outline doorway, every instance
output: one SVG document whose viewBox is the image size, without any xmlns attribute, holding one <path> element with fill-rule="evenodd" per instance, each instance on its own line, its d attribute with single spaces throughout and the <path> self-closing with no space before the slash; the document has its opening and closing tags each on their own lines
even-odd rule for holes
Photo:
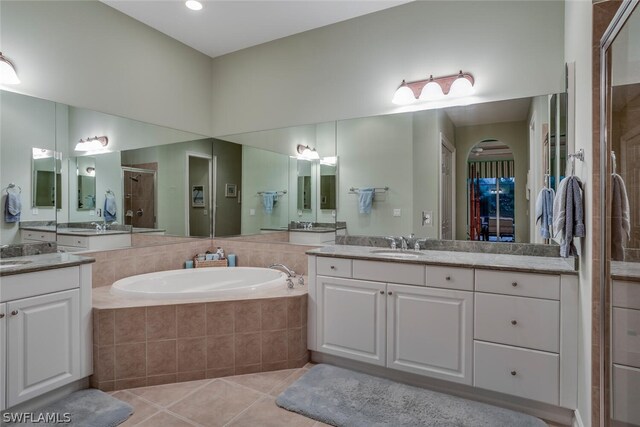
<svg viewBox="0 0 640 427">
<path fill-rule="evenodd" d="M 215 185 L 213 178 L 214 159 L 210 156 L 202 153 L 186 152 L 186 193 L 187 197 L 186 204 L 186 219 L 185 224 L 187 236 L 196 237 L 213 237 L 215 210 L 215 195 L 213 189 Z"/>
<path fill-rule="evenodd" d="M 475 145 L 472 149 L 467 160 L 468 172 L 468 235 L 470 240 L 479 240 L 495 242 L 507 241 L 515 242 L 515 176 L 513 152 L 507 145 L 500 141 L 493 139 L 486 139 Z"/>
<path fill-rule="evenodd" d="M 150 169 L 122 166 L 122 176 L 124 200 L 124 221 L 125 225 L 130 225 L 135 228 L 157 228 L 157 191 L 156 170 Z"/>
</svg>

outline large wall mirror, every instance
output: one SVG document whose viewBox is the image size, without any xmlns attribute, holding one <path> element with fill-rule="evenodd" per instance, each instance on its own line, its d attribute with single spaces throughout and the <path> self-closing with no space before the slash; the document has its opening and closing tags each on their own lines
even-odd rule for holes
<svg viewBox="0 0 640 427">
<path fill-rule="evenodd" d="M 603 219 L 599 239 L 603 244 L 598 255 L 600 262 L 600 293 L 593 298 L 599 303 L 599 329 L 603 335 L 599 344 L 601 365 L 600 390 L 602 401 L 606 402 L 601 409 L 601 419 L 605 420 L 604 425 L 618 427 L 640 425 L 640 351 L 640 300 L 636 297 L 640 284 L 640 8 L 637 1 L 622 3 L 603 39 L 604 45 L 601 49 L 601 71 L 606 83 L 600 87 L 601 102 L 603 107 L 600 125 L 601 132 L 600 149 L 600 184 L 605 193 L 600 196 L 600 212 Z"/>
<path fill-rule="evenodd" d="M 535 199 L 542 188 L 555 186 L 563 176 L 568 146 L 566 136 L 566 96 L 557 94 L 479 104 L 329 122 L 213 138 L 2 91 L 2 187 L 14 182 L 31 190 L 22 205 L 35 207 L 22 215 L 21 222 L 36 221 L 46 226 L 94 228 L 96 222 L 133 231 L 135 244 L 152 244 L 184 237 L 235 237 L 309 244 L 334 243 L 336 234 L 360 236 L 415 235 L 426 238 L 528 243 L 545 243 L 535 219 Z M 14 226 L 3 224 L 2 244 L 20 242 L 20 234 Z M 24 147 L 24 140 L 39 141 L 39 147 Z M 51 157 L 34 159 L 35 148 Z M 36 177 L 23 174 L 24 170 L 43 171 Z M 42 186 L 43 208 L 35 206 Z M 48 170 L 38 164 L 49 161 Z M 52 174 L 47 182 L 42 172 Z"/>
</svg>

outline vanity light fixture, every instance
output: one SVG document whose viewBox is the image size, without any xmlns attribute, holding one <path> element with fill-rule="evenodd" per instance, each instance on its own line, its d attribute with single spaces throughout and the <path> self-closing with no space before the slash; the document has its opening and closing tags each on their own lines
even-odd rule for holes
<svg viewBox="0 0 640 427">
<path fill-rule="evenodd" d="M 8 59 L 0 52 L 0 84 L 10 84 L 12 85 L 21 83 L 17 75 L 14 64 Z"/>
<path fill-rule="evenodd" d="M 80 139 L 75 148 L 75 151 L 98 151 L 103 150 L 108 144 L 108 136 L 102 136 L 98 137 L 96 136 L 94 137 L 88 137 L 86 140 Z"/>
<path fill-rule="evenodd" d="M 297 144 L 297 148 L 298 156 L 296 156 L 300 159 L 309 160 L 319 160 L 320 158 L 319 154 L 318 153 L 315 148 L 312 148 L 308 145 Z"/>
<path fill-rule="evenodd" d="M 456 74 L 434 78 L 432 75 L 427 79 L 407 83 L 404 79 L 400 86 L 396 91 L 392 100 L 393 103 L 399 105 L 406 105 L 414 103 L 418 101 L 432 101 L 441 100 L 450 97 L 461 97 L 473 94 L 474 78 L 470 73 L 465 73 L 461 71 Z"/>
<path fill-rule="evenodd" d="M 202 3 L 196 0 L 187 0 L 185 3 L 186 7 L 192 10 L 197 11 L 202 10 L 203 6 Z"/>
</svg>

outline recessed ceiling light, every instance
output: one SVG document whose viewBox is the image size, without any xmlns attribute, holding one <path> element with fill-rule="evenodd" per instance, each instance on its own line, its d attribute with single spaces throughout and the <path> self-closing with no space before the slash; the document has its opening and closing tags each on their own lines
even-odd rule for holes
<svg viewBox="0 0 640 427">
<path fill-rule="evenodd" d="M 196 0 L 187 0 L 185 3 L 186 7 L 190 8 L 189 9 L 197 11 L 202 9 L 203 7 L 202 3 Z"/>
</svg>

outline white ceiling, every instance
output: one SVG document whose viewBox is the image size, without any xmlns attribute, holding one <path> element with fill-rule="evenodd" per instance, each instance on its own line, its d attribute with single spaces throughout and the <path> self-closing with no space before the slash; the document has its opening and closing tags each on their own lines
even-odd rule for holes
<svg viewBox="0 0 640 427">
<path fill-rule="evenodd" d="M 532 100 L 532 98 L 517 99 L 477 104 L 466 106 L 459 106 L 444 109 L 447 114 L 456 127 L 519 121 L 526 121 Z"/>
<path fill-rule="evenodd" d="M 265 0 L 251 1 L 238 0 L 234 1 L 200 0 L 204 6 L 201 11 L 193 11 L 187 8 L 182 0 L 100 0 L 104 3 L 211 57 L 215 57 L 270 41 L 385 9 L 405 3 L 410 0 L 300 0 L 278 1 Z"/>
</svg>

